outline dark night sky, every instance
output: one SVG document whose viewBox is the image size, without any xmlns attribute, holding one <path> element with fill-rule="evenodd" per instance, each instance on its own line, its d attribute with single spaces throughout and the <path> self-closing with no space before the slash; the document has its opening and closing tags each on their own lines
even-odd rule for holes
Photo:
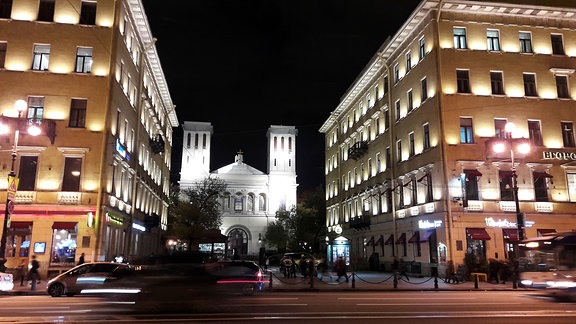
<svg viewBox="0 0 576 324">
<path fill-rule="evenodd" d="M 158 39 L 156 45 L 180 123 L 187 121 L 211 122 L 214 128 L 211 156 L 211 171 L 233 162 L 235 153 L 241 148 L 246 163 L 266 173 L 266 131 L 270 125 L 293 125 L 298 129 L 296 163 L 299 187 L 299 192 L 324 185 L 324 136 L 318 131 L 332 110 L 336 108 L 345 92 L 388 36 L 393 36 L 421 0 L 143 0 L 153 35 Z M 182 130 L 180 126 L 174 133 L 172 172 L 178 176 L 181 162 Z"/>
</svg>

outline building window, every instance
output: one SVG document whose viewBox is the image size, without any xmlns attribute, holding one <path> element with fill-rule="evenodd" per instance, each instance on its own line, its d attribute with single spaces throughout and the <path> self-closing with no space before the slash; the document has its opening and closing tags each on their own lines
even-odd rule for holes
<svg viewBox="0 0 576 324">
<path fill-rule="evenodd" d="M 413 94 L 411 88 L 407 93 L 407 101 L 408 99 L 407 108 L 408 112 L 412 111 L 413 109 Z"/>
<path fill-rule="evenodd" d="M 564 147 L 576 147 L 575 142 L 574 136 L 573 123 L 571 122 L 561 122 L 562 132 L 563 141 Z"/>
<path fill-rule="evenodd" d="M 381 164 L 381 154 L 380 152 L 376 154 L 376 174 L 380 173 L 382 171 Z"/>
<path fill-rule="evenodd" d="M 389 111 L 387 108 L 384 112 L 384 124 L 385 130 L 389 129 L 390 125 L 390 120 Z"/>
<path fill-rule="evenodd" d="M 85 99 L 72 99 L 71 102 L 70 114 L 69 123 L 68 127 L 79 128 L 84 128 L 86 120 L 87 100 Z"/>
<path fill-rule="evenodd" d="M 405 55 L 406 63 L 406 72 L 408 72 L 410 71 L 412 67 L 411 58 L 411 52 L 407 52 Z"/>
<path fill-rule="evenodd" d="M 396 84 L 399 80 L 400 79 L 399 72 L 399 65 L 397 64 L 395 64 L 394 69 L 394 83 Z"/>
<path fill-rule="evenodd" d="M 430 135 L 429 124 L 427 123 L 423 125 L 423 146 L 424 150 L 429 149 L 430 147 Z"/>
<path fill-rule="evenodd" d="M 528 126 L 529 136 L 531 143 L 535 146 L 543 146 L 543 140 L 540 125 L 540 121 L 536 120 L 528 120 Z"/>
<path fill-rule="evenodd" d="M 381 98 L 380 95 L 379 91 L 379 87 L 377 84 L 374 88 L 375 96 L 375 101 L 377 101 Z"/>
<path fill-rule="evenodd" d="M 558 34 L 552 34 L 551 36 L 552 54 L 559 55 L 563 55 L 565 54 L 563 44 L 563 40 L 562 35 Z"/>
<path fill-rule="evenodd" d="M 551 177 L 550 175 L 545 172 L 533 172 L 533 181 L 535 197 L 535 200 L 539 202 L 545 202 L 549 201 L 548 192 L 548 186 L 547 179 Z"/>
<path fill-rule="evenodd" d="M 75 72 L 80 73 L 89 73 L 91 72 L 92 62 L 92 48 L 84 47 L 78 47 L 77 49 L 76 62 Z"/>
<path fill-rule="evenodd" d="M 456 71 L 457 83 L 457 92 L 460 93 L 470 93 L 471 91 L 470 87 L 469 72 L 468 70 L 458 70 Z"/>
<path fill-rule="evenodd" d="M 96 23 L 96 14 L 97 2 L 95 1 L 82 1 L 82 3 L 80 15 L 80 24 L 89 25 L 95 25 Z"/>
<path fill-rule="evenodd" d="M 37 19 L 39 21 L 49 22 L 53 22 L 54 17 L 55 5 L 55 0 L 40 0 L 39 5 L 39 7 Z"/>
<path fill-rule="evenodd" d="M 400 100 L 397 100 L 395 103 L 395 111 L 396 117 L 395 115 L 396 119 L 394 120 L 398 121 L 400 118 Z"/>
<path fill-rule="evenodd" d="M 421 61 L 425 56 L 425 39 L 423 38 L 422 37 L 419 41 L 419 61 Z"/>
<path fill-rule="evenodd" d="M 505 119 L 494 119 L 495 135 L 495 137 L 502 138 L 507 138 L 508 136 L 508 134 L 505 129 L 505 125 L 507 124 L 507 120 Z"/>
<path fill-rule="evenodd" d="M 460 119 L 460 143 L 466 144 L 470 144 L 474 143 L 473 128 L 472 122 L 472 118 L 462 117 Z"/>
<path fill-rule="evenodd" d="M 557 94 L 558 98 L 569 98 L 570 96 L 568 86 L 568 80 L 567 76 L 563 75 L 557 75 L 555 76 L 556 82 Z"/>
<path fill-rule="evenodd" d="M 387 147 L 386 148 L 386 153 L 385 159 L 386 165 L 386 169 L 389 169 L 391 166 L 391 150 L 389 146 Z"/>
<path fill-rule="evenodd" d="M 535 74 L 529 73 L 523 73 L 523 80 L 524 86 L 525 96 L 533 96 L 533 97 L 537 96 L 536 83 L 535 78 Z"/>
<path fill-rule="evenodd" d="M 428 99 L 427 86 L 427 80 L 428 79 L 424 78 L 421 81 L 421 102 L 423 102 L 427 100 Z"/>
<path fill-rule="evenodd" d="M 513 182 L 512 184 L 514 174 L 513 171 L 506 171 L 500 170 L 499 172 L 500 186 L 500 200 L 505 201 L 513 201 L 514 199 Z"/>
<path fill-rule="evenodd" d="M 27 118 L 30 122 L 35 123 L 39 125 L 42 123 L 44 106 L 44 97 L 32 97 L 32 96 L 28 98 L 28 103 Z"/>
<path fill-rule="evenodd" d="M 531 53 L 533 52 L 531 40 L 531 33 L 529 32 L 519 32 L 520 52 L 523 53 Z"/>
<path fill-rule="evenodd" d="M 464 177 L 461 177 L 461 181 L 463 180 L 464 184 L 463 184 L 465 191 L 465 196 L 466 202 L 469 200 L 479 200 L 478 181 L 478 176 L 481 174 L 477 170 L 463 170 Z"/>
<path fill-rule="evenodd" d="M 491 51 L 500 51 L 499 35 L 499 31 L 497 30 L 487 30 L 487 40 L 488 50 Z"/>
<path fill-rule="evenodd" d="M 23 191 L 35 191 L 35 184 L 38 165 L 38 156 L 21 156 L 20 160 L 19 171 L 19 176 L 18 174 L 19 179 L 18 190 Z"/>
<path fill-rule="evenodd" d="M 491 71 L 490 73 L 492 94 L 497 95 L 502 95 L 504 94 L 503 83 L 503 77 L 502 72 L 497 72 Z"/>
<path fill-rule="evenodd" d="M 414 136 L 414 132 L 411 132 L 409 135 L 409 156 L 411 157 L 415 155 L 415 149 Z"/>
<path fill-rule="evenodd" d="M 48 70 L 49 59 L 50 55 L 50 45 L 40 45 L 36 44 L 38 45 L 34 45 L 34 49 L 32 66 L 32 70 L 36 70 L 41 71 Z"/>
<path fill-rule="evenodd" d="M 402 145 L 401 140 L 398 140 L 397 143 L 397 161 L 400 162 L 402 161 Z"/>
<path fill-rule="evenodd" d="M 0 69 L 1 69 L 5 67 L 5 61 L 7 46 L 7 42 L 1 42 L 0 40 Z M 1 11 L 1 6 L 0 9 Z"/>
<path fill-rule="evenodd" d="M 64 171 L 62 183 L 62 191 L 80 192 L 80 183 L 82 167 L 82 158 L 66 157 L 65 160 Z"/>
<path fill-rule="evenodd" d="M 0 18 L 7 18 L 7 19 L 11 18 L 11 14 L 12 4 L 13 0 L 0 0 Z"/>
<path fill-rule="evenodd" d="M 384 95 L 388 93 L 389 90 L 388 79 L 389 81 L 388 76 L 385 76 L 383 80 L 383 93 Z"/>
<path fill-rule="evenodd" d="M 467 48 L 466 35 L 466 29 L 462 27 L 454 27 L 453 30 L 454 44 L 454 48 L 459 49 L 465 49 Z"/>
</svg>

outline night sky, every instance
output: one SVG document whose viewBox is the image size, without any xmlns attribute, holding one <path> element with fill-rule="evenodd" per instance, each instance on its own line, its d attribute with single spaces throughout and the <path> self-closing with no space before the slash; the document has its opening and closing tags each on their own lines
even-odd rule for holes
<svg viewBox="0 0 576 324">
<path fill-rule="evenodd" d="M 212 122 L 213 129 L 210 171 L 234 162 L 234 156 L 240 149 L 244 154 L 244 162 L 266 173 L 266 133 L 270 125 L 291 125 L 298 129 L 296 140 L 297 157 L 296 166 L 300 192 L 324 185 L 324 136 L 318 130 L 339 103 L 340 99 L 388 36 L 393 36 L 418 4 L 418 0 L 143 0 L 160 59 L 180 123 L 191 121 Z M 174 131 L 172 179 L 178 181 L 181 162 L 182 130 L 180 126 Z"/>
</svg>

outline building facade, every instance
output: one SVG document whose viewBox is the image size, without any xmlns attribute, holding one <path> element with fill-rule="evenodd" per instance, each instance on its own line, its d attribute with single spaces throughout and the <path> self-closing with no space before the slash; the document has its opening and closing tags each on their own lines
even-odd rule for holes
<svg viewBox="0 0 576 324">
<path fill-rule="evenodd" d="M 520 227 L 525 237 L 535 237 L 551 231 L 573 230 L 576 226 L 576 144 L 574 134 L 576 85 L 573 81 L 576 64 L 576 10 L 572 1 L 555 1 L 553 6 L 538 5 L 538 1 L 435 1 L 423 0 L 398 31 L 383 44 L 354 82 L 319 131 L 325 134 L 327 227 L 339 237 L 333 243 L 333 256 L 348 252 L 354 265 L 390 270 L 394 258 L 401 258 L 413 273 L 431 274 L 438 270 L 442 276 L 448 260 L 463 265 L 465 256 L 472 255 L 481 264 L 490 259 L 506 260 L 513 258 Z M 503 139 L 507 143 L 528 142 L 532 151 L 522 155 L 513 148 L 496 155 L 491 144 L 497 139 Z M 509 123 L 516 124 L 514 132 L 504 127 Z M 335 249 L 344 241 L 350 249 Z"/>
<path fill-rule="evenodd" d="M 234 162 L 210 172 L 211 137 L 213 130 L 211 123 L 186 121 L 183 125 L 183 135 L 182 166 L 180 184 L 180 188 L 193 188 L 195 183 L 200 182 L 209 177 L 221 179 L 227 184 L 227 192 L 218 193 L 222 219 L 221 233 L 228 237 L 227 246 L 221 248 L 230 253 L 237 253 L 241 256 L 258 256 L 261 247 L 267 248 L 263 239 L 269 223 L 275 220 L 277 210 L 289 210 L 297 204 L 296 159 L 296 141 L 297 131 L 294 126 L 271 125 L 267 133 L 267 172 L 263 172 L 245 163 L 243 154 L 240 150 L 235 156 Z"/>
<path fill-rule="evenodd" d="M 85 261 L 113 260 L 117 256 L 133 259 L 162 251 L 162 233 L 166 228 L 170 173 L 172 129 L 179 124 L 141 1 L 15 0 L 0 2 L 0 79 L 3 89 L 0 99 L 1 120 L 17 126 L 1 137 L 0 163 L 7 175 L 11 166 L 20 182 L 16 192 L 3 183 L 5 196 L 14 208 L 9 210 L 10 222 L 5 228 L 7 268 L 17 267 L 21 259 L 36 255 L 41 265 L 41 274 L 49 276 L 72 267 L 81 253 L 86 254 Z M 40 136 L 30 136 L 24 127 L 35 125 L 41 128 Z M 14 109 L 15 102 L 24 103 L 21 114 Z"/>
</svg>

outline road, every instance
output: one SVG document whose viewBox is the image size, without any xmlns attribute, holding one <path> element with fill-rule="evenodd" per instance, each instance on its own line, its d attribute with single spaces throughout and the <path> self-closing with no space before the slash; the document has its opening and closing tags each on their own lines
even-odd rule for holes
<svg viewBox="0 0 576 324">
<path fill-rule="evenodd" d="M 222 322 L 232 321 L 239 323 L 280 320 L 284 323 L 317 323 L 322 322 L 355 323 L 386 322 L 392 320 L 396 323 L 415 323 L 425 317 L 427 323 L 497 323 L 576 323 L 576 312 L 574 303 L 561 303 L 539 296 L 541 292 L 497 291 L 399 291 L 355 292 L 264 292 L 251 296 L 234 296 L 226 301 L 226 305 L 213 305 L 212 309 L 201 313 L 183 314 L 174 313 L 150 314 L 130 311 L 127 305 L 114 303 L 106 299 L 91 297 L 68 297 L 54 298 L 42 295 L 32 296 L 2 296 L 0 304 L 1 323 L 41 323 L 52 322 L 75 323 L 121 323 L 148 322 L 163 323 Z"/>
</svg>

